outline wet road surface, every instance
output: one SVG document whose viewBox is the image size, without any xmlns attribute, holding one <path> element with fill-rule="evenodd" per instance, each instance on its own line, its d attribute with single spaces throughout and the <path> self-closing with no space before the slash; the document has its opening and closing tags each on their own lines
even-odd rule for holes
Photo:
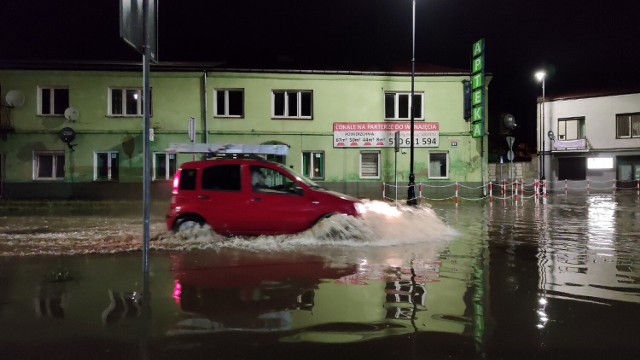
<svg viewBox="0 0 640 360">
<path fill-rule="evenodd" d="M 368 204 L 371 211 L 362 219 L 335 217 L 300 235 L 250 238 L 222 238 L 204 230 L 175 235 L 165 232 L 161 209 L 152 212 L 150 274 L 141 274 L 141 210 L 120 204 L 88 210 L 36 209 L 0 212 L 0 352 L 7 359 L 65 359 L 69 358 L 116 359 L 187 359 L 389 358 L 506 359 L 519 358 L 592 359 L 613 356 L 619 359 L 635 358 L 640 349 L 636 334 L 640 315 L 640 199 L 628 196 L 552 197 L 548 205 L 522 204 L 434 204 L 427 210 L 400 209 L 376 201 Z"/>
</svg>

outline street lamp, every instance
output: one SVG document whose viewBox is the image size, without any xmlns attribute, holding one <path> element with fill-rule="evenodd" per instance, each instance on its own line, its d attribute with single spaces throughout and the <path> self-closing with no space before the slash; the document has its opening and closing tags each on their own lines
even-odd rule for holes
<svg viewBox="0 0 640 360">
<path fill-rule="evenodd" d="M 412 49 L 411 72 L 411 79 L 410 116 L 410 167 L 407 202 L 408 205 L 417 205 L 417 201 L 415 189 L 414 157 L 414 125 L 415 119 L 414 108 L 415 104 L 414 99 L 415 61 L 415 14 L 416 0 L 412 0 Z"/>
<path fill-rule="evenodd" d="M 541 144 L 540 161 L 540 181 L 545 179 L 545 124 L 545 85 L 546 71 L 538 71 L 534 74 L 537 80 L 542 83 L 542 91 L 541 114 L 541 124 L 539 136 L 539 143 Z"/>
</svg>

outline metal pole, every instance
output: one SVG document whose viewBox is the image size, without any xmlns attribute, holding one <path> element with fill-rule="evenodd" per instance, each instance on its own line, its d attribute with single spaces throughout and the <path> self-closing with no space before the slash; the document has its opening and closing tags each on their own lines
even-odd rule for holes
<svg viewBox="0 0 640 360">
<path fill-rule="evenodd" d="M 542 141 L 542 148 L 541 159 L 542 163 L 541 178 L 543 181 L 545 178 L 545 158 L 546 154 L 545 145 L 545 79 L 546 76 L 542 78 L 542 103 L 541 107 L 542 111 L 541 119 L 542 123 L 541 125 L 542 131 L 541 135 Z"/>
<path fill-rule="evenodd" d="M 542 104 L 541 102 L 539 109 L 540 109 L 539 124 L 537 130 L 539 131 L 538 138 L 538 144 L 539 150 L 538 148 L 539 157 L 538 161 L 539 165 L 538 174 L 538 179 L 542 179 L 542 126 Z"/>
<path fill-rule="evenodd" d="M 394 199 L 397 204 L 398 198 L 398 189 L 397 170 L 397 151 L 395 151 L 394 154 L 395 154 L 394 167 L 394 177 L 395 193 L 395 197 Z"/>
<path fill-rule="evenodd" d="M 150 59 L 151 51 L 150 53 L 149 4 L 149 0 L 143 0 L 144 47 L 143 62 L 143 87 L 144 123 L 144 133 L 143 156 L 144 160 L 143 171 L 143 266 L 143 273 L 148 273 L 149 269 L 149 227 L 150 223 L 149 219 L 150 209 L 150 162 L 149 139 L 150 117 L 150 86 L 149 81 Z"/>
<path fill-rule="evenodd" d="M 415 88 L 414 90 L 415 74 L 415 11 L 416 1 L 412 0 L 412 49 L 411 72 L 411 79 L 410 118 L 410 169 L 408 189 L 408 194 L 407 205 L 417 205 L 417 202 L 415 190 L 414 155 L 414 124 L 415 120 L 414 107 L 414 96 Z"/>
</svg>

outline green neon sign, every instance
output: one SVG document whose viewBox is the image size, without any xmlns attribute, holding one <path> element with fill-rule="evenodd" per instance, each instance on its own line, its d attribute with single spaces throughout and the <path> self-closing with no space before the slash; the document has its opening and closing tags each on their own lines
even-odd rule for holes
<svg viewBox="0 0 640 360">
<path fill-rule="evenodd" d="M 483 96 L 481 88 L 476 90 L 474 90 L 472 94 L 472 105 L 474 106 L 479 105 L 477 106 L 482 106 L 483 104 Z"/>
<path fill-rule="evenodd" d="M 484 103 L 485 99 L 484 92 L 485 78 L 484 64 L 485 66 L 484 51 L 485 44 L 484 39 L 480 39 L 472 45 L 471 78 L 471 87 L 472 91 L 471 106 L 471 118 L 473 122 L 472 135 L 474 138 L 483 136 L 482 126 L 484 118 Z"/>
<path fill-rule="evenodd" d="M 483 129 L 482 122 L 477 122 L 472 124 L 472 138 L 479 138 L 483 136 Z"/>
<path fill-rule="evenodd" d="M 483 54 L 484 50 L 484 39 L 481 39 L 479 40 L 473 44 L 472 49 L 472 55 L 474 58 Z"/>
</svg>

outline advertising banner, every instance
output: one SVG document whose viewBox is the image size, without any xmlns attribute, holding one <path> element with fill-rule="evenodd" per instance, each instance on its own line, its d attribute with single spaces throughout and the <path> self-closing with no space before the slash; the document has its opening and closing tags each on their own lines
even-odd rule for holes
<svg viewBox="0 0 640 360">
<path fill-rule="evenodd" d="M 395 147 L 395 143 L 394 132 L 400 131 L 399 142 L 399 147 L 404 148 L 408 148 L 411 146 L 410 139 L 411 122 L 336 122 L 333 125 L 334 148 L 357 148 L 365 148 Z M 439 123 L 435 122 L 414 122 L 414 147 L 439 147 Z"/>
</svg>

